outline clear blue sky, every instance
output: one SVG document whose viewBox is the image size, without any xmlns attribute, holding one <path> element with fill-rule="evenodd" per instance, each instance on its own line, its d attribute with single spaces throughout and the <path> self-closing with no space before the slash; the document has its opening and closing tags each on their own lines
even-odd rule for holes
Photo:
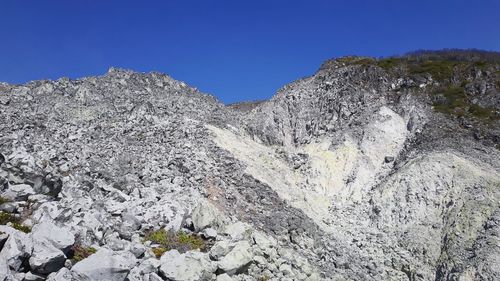
<svg viewBox="0 0 500 281">
<path fill-rule="evenodd" d="M 399 0 L 302 1 L 284 0 L 229 0 L 225 1 L 209 0 L 202 1 L 178 0 L 163 1 L 87 0 L 42 1 L 38 0 L 1 0 L 0 5 L 0 82 L 23 83 L 31 80 L 98 75 L 105 73 L 111 65 L 141 71 L 161 71 L 228 102 L 269 98 L 281 86 L 298 78 L 313 74 L 325 59 L 352 54 L 378 56 L 394 55 L 417 49 L 462 48 L 477 48 L 500 51 L 500 0 L 418 0 L 413 1 Z"/>
</svg>

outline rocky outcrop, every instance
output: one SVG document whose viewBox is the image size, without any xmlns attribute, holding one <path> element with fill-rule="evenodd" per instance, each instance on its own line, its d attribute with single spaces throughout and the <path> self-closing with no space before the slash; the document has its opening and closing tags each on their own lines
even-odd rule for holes
<svg viewBox="0 0 500 281">
<path fill-rule="evenodd" d="M 443 78 L 443 73 L 409 59 L 382 60 L 349 57 L 325 62 L 316 74 L 284 86 L 271 100 L 240 106 L 225 106 L 212 97 L 162 74 L 113 69 L 103 76 L 75 80 L 37 81 L 22 85 L 1 84 L 0 90 L 0 177 L 0 248 L 0 280 L 316 280 L 495 280 L 499 278 L 500 167 L 498 146 L 498 63 L 480 64 L 469 62 L 431 64 L 452 76 Z"/>
</svg>

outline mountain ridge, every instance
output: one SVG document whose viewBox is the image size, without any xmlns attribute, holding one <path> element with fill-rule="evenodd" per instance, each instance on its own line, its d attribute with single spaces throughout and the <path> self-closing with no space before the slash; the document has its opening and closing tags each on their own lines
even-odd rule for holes
<svg viewBox="0 0 500 281">
<path fill-rule="evenodd" d="M 0 155 L 1 216 L 5 225 L 0 227 L 0 280 L 11 280 L 204 280 L 496 280 L 500 275 L 498 238 L 500 234 L 499 93 L 500 64 L 487 62 L 389 58 L 378 59 L 349 56 L 326 61 L 314 75 L 297 80 L 281 88 L 270 100 L 242 106 L 225 105 L 216 98 L 161 73 L 141 73 L 113 68 L 105 75 L 74 80 L 37 81 L 22 85 L 3 85 L 0 91 Z M 56 229 L 62 237 L 46 235 L 50 229 Z"/>
</svg>

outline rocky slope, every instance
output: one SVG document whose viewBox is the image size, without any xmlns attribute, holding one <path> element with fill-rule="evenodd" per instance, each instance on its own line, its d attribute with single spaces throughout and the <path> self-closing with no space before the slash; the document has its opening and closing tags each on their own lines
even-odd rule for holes
<svg viewBox="0 0 500 281">
<path fill-rule="evenodd" d="M 500 191 L 499 130 L 500 54 L 475 52 L 428 52 L 381 60 L 359 57 L 346 57 L 325 62 L 316 74 L 285 86 L 269 101 L 227 106 L 212 97 L 160 73 L 142 73 L 112 68 L 106 75 L 75 80 L 37 81 L 22 85 L 0 84 L 0 276 L 0 280 L 417 280 L 500 280 Z"/>
</svg>

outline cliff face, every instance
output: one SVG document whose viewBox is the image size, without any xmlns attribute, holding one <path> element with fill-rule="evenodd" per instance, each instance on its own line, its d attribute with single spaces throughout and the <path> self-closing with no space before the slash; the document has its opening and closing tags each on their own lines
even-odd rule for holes
<svg viewBox="0 0 500 281">
<path fill-rule="evenodd" d="M 378 60 L 360 57 L 347 57 L 325 62 L 316 74 L 285 86 L 271 100 L 242 106 L 225 106 L 215 99 L 165 75 L 113 69 L 103 76 L 75 80 L 39 81 L 21 85 L 0 84 L 0 183 L 2 187 L 1 226 L 0 276 L 2 280 L 120 280 L 493 280 L 500 279 L 500 206 L 499 117 L 500 66 L 496 60 L 481 55 L 452 57 L 441 53 Z M 45 235 L 55 228 L 60 235 Z"/>
</svg>

